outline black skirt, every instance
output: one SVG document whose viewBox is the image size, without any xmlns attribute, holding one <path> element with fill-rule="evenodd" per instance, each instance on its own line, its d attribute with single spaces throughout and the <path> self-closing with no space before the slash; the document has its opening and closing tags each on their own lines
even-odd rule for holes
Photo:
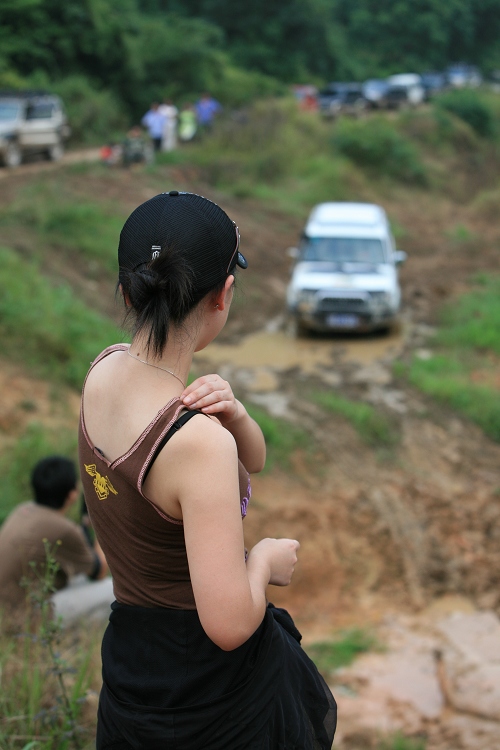
<svg viewBox="0 0 500 750">
<path fill-rule="evenodd" d="M 102 645 L 103 682 L 98 715 L 97 750 L 250 750 L 330 750 L 336 726 L 336 703 L 326 683 L 300 645 L 301 636 L 287 611 L 269 605 L 262 623 L 250 639 L 237 649 L 225 653 L 207 637 L 201 625 L 196 611 L 133 607 L 114 602 Z"/>
</svg>

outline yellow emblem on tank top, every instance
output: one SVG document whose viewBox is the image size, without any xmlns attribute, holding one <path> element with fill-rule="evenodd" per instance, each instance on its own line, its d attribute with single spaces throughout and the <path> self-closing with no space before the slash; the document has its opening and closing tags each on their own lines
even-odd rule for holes
<svg viewBox="0 0 500 750">
<path fill-rule="evenodd" d="M 107 498 L 110 492 L 117 495 L 118 493 L 109 480 L 107 476 L 102 476 L 97 470 L 95 464 L 89 465 L 84 464 L 87 473 L 92 477 L 94 477 L 93 485 L 99 500 L 103 501 Z"/>
</svg>

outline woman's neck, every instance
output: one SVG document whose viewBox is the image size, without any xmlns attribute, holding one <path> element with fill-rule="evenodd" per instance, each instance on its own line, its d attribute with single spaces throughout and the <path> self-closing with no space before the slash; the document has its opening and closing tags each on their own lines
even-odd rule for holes
<svg viewBox="0 0 500 750">
<path fill-rule="evenodd" d="M 146 340 L 142 337 L 136 336 L 130 345 L 129 354 L 132 358 L 145 365 L 158 371 L 162 371 L 167 373 L 185 388 L 192 363 L 193 351 L 187 345 L 183 346 L 175 345 L 174 342 L 168 342 L 160 356 L 154 355 L 152 351 L 148 349 Z"/>
</svg>

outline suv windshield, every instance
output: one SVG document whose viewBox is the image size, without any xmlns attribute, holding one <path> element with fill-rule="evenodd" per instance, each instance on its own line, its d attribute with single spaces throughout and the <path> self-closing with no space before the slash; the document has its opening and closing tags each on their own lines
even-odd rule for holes
<svg viewBox="0 0 500 750">
<path fill-rule="evenodd" d="M 383 244 L 380 239 L 362 238 L 304 238 L 301 243 L 300 248 L 301 260 L 306 261 L 317 261 L 337 263 L 361 263 L 375 265 L 386 262 Z"/>
<path fill-rule="evenodd" d="M 19 112 L 19 104 L 12 102 L 0 102 L 0 121 L 16 120 Z"/>
</svg>

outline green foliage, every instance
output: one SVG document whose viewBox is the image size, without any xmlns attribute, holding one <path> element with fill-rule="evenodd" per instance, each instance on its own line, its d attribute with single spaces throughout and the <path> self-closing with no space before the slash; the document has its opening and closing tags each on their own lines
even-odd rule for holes
<svg viewBox="0 0 500 750">
<path fill-rule="evenodd" d="M 335 414 L 343 417 L 350 422 L 364 441 L 374 447 L 390 447 L 397 443 L 397 434 L 393 424 L 387 417 L 372 406 L 362 402 L 354 401 L 330 392 L 318 392 L 313 395 L 313 399 L 316 403 Z"/>
<path fill-rule="evenodd" d="M 334 149 L 346 156 L 361 167 L 366 168 L 378 176 L 386 176 L 402 181 L 422 185 L 426 183 L 426 172 L 417 149 L 411 141 L 399 133 L 390 121 L 386 117 L 374 116 L 364 120 L 354 120 L 346 118 L 341 118 L 335 128 L 332 140 Z"/>
<path fill-rule="evenodd" d="M 72 289 L 66 285 L 53 286 L 41 274 L 37 263 L 22 260 L 12 251 L 6 248 L 0 248 L 0 330 L 4 354 L 27 365 L 33 373 L 80 389 L 89 364 L 102 349 L 119 339 L 119 332 L 111 322 L 88 308 L 74 296 Z"/>
<path fill-rule="evenodd" d="M 353 628 L 342 633 L 340 637 L 334 641 L 320 642 L 312 644 L 306 648 L 309 655 L 314 661 L 318 668 L 327 678 L 340 667 L 347 666 L 353 662 L 357 656 L 361 654 L 377 647 L 377 642 L 373 635 L 367 631 L 359 628 Z"/>
<path fill-rule="evenodd" d="M 454 114 L 470 125 L 475 132 L 480 136 L 485 137 L 493 137 L 497 131 L 494 109 L 490 106 L 487 99 L 478 91 L 468 89 L 445 92 L 434 99 L 436 105 Z"/>
<path fill-rule="evenodd" d="M 2 490 L 0 501 L 0 525 L 17 504 L 32 499 L 32 491 L 30 483 L 31 470 L 38 461 L 48 455 L 57 454 L 76 459 L 77 445 L 77 436 L 74 430 L 51 430 L 34 421 L 29 425 L 24 433 L 10 446 L 4 448 L 0 457 L 0 479 Z"/>
<path fill-rule="evenodd" d="M 298 451 L 308 451 L 311 447 L 311 437 L 303 430 L 282 419 L 272 417 L 265 411 L 252 405 L 245 404 L 248 413 L 259 425 L 263 433 L 266 442 L 267 452 L 266 471 L 277 465 L 285 469 L 289 469 L 291 455 Z"/>
</svg>

